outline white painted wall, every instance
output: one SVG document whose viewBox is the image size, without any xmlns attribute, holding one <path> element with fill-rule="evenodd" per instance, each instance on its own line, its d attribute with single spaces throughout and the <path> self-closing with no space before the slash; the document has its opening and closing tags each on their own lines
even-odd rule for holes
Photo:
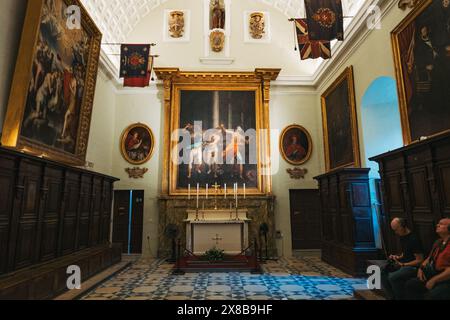
<svg viewBox="0 0 450 320">
<path fill-rule="evenodd" d="M 27 0 L 2 0 L 0 14 L 0 98 L 0 132 L 2 131 L 3 123 L 6 113 L 12 79 L 15 67 L 17 54 L 19 46 L 23 22 L 25 15 Z"/>
<path fill-rule="evenodd" d="M 113 135 L 114 139 L 112 157 L 113 161 L 112 174 L 121 180 L 115 184 L 115 190 L 144 190 L 144 216 L 143 239 L 143 254 L 147 256 L 152 256 L 157 253 L 158 225 L 158 197 L 161 184 L 162 161 L 161 146 L 163 134 L 163 104 L 159 93 L 157 90 L 141 92 L 143 90 L 125 90 L 117 93 L 117 101 L 115 122 Z M 153 156 L 149 162 L 138 167 L 150 169 L 142 179 L 130 179 L 124 168 L 135 167 L 124 160 L 120 151 L 120 139 L 123 132 L 129 125 L 140 122 L 148 125 L 152 130 L 156 140 Z"/>
<path fill-rule="evenodd" d="M 86 161 L 93 163 L 94 167 L 92 169 L 103 174 L 112 175 L 113 159 L 113 147 L 117 140 L 114 129 L 115 129 L 116 103 L 117 98 L 115 92 L 115 88 L 113 82 L 107 78 L 101 69 L 98 73 L 91 122 L 89 138 L 89 142 L 87 150 Z"/>
<path fill-rule="evenodd" d="M 272 162 L 279 162 L 279 170 L 273 177 L 273 192 L 276 197 L 275 212 L 275 216 L 276 228 L 283 233 L 283 239 L 277 240 L 278 254 L 286 256 L 292 256 L 292 238 L 290 218 L 290 207 L 289 190 L 294 189 L 317 189 L 317 182 L 312 178 L 324 172 L 323 150 L 322 146 L 321 117 L 316 113 L 317 103 L 317 94 L 310 90 L 284 91 L 279 88 L 272 90 L 270 109 L 270 123 L 271 129 L 279 130 L 278 136 L 272 134 L 271 141 L 271 146 Z M 284 128 L 293 124 L 297 124 L 306 128 L 311 135 L 313 142 L 313 150 L 311 158 L 308 162 L 300 167 L 305 168 L 309 171 L 303 180 L 292 180 L 286 170 L 294 167 L 283 160 L 279 150 L 279 136 Z"/>
</svg>

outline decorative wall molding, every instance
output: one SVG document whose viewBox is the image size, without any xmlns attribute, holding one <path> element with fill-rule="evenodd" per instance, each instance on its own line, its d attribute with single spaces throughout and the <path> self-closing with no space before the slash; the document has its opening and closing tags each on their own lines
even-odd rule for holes
<svg viewBox="0 0 450 320">
<path fill-rule="evenodd" d="M 294 169 L 288 169 L 286 170 L 288 174 L 289 174 L 291 179 L 299 180 L 301 179 L 305 179 L 305 175 L 309 172 L 308 171 L 307 169 L 296 168 L 292 168 Z"/>
<path fill-rule="evenodd" d="M 224 58 L 217 57 L 219 58 L 207 57 L 202 57 L 199 59 L 202 64 L 209 65 L 230 65 L 234 63 L 235 59 L 236 58 L 222 57 Z"/>
<path fill-rule="evenodd" d="M 129 177 L 130 178 L 137 179 L 144 178 L 145 173 L 146 173 L 150 170 L 147 168 L 142 168 L 136 167 L 134 168 L 127 168 L 124 170 L 128 173 Z"/>
</svg>

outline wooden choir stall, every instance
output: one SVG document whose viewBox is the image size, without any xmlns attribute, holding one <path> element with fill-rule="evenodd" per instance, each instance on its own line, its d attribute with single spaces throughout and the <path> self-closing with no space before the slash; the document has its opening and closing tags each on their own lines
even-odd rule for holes
<svg viewBox="0 0 450 320">
<path fill-rule="evenodd" d="M 0 299 L 50 299 L 67 290 L 67 266 L 76 265 L 80 267 L 82 282 L 121 260 L 121 247 L 110 243 L 110 231 L 113 184 L 118 179 L 53 162 L 0 147 L 0 258 Z"/>
</svg>

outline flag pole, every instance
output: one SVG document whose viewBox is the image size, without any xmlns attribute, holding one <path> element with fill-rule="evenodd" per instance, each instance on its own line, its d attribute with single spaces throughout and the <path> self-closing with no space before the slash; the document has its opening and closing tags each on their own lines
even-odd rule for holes
<svg viewBox="0 0 450 320">
<path fill-rule="evenodd" d="M 101 45 L 113 45 L 111 46 L 118 45 L 122 45 L 125 43 L 101 43 Z M 156 43 L 151 43 L 150 46 L 156 46 Z M 138 45 L 137 43 L 136 45 Z M 142 45 L 144 45 L 143 43 Z"/>
<path fill-rule="evenodd" d="M 290 19 L 288 20 L 293 21 L 294 31 L 294 51 L 297 51 L 298 41 L 297 33 L 297 29 L 295 19 Z"/>
</svg>

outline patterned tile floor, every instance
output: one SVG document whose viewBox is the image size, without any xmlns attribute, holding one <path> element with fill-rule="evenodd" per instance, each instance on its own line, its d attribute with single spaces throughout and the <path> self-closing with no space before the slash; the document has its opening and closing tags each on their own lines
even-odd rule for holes
<svg viewBox="0 0 450 320">
<path fill-rule="evenodd" d="M 354 278 L 324 263 L 316 256 L 305 256 L 271 261 L 262 265 L 264 273 L 260 275 L 253 275 L 249 273 L 188 273 L 182 276 L 170 275 L 173 265 L 160 260 L 139 259 L 130 266 L 83 297 L 84 300 L 308 300 L 325 300 L 329 299 L 342 300 L 352 300 L 354 290 L 366 288 L 366 280 Z"/>
</svg>

